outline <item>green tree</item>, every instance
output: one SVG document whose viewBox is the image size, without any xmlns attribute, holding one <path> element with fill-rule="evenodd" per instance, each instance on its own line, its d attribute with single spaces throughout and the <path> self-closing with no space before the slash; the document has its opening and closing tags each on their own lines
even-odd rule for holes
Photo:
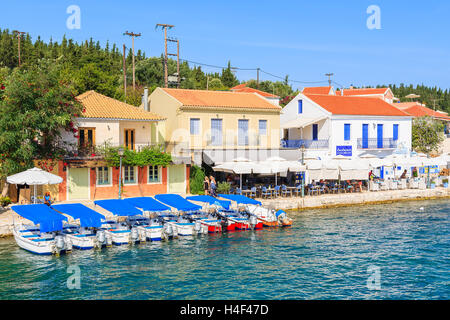
<svg viewBox="0 0 450 320">
<path fill-rule="evenodd" d="M 444 140 L 443 133 L 443 125 L 439 122 L 430 117 L 426 116 L 424 117 L 413 118 L 412 129 L 412 146 L 415 151 L 424 153 L 429 154 L 434 151 L 438 150 L 440 143 Z"/>
<path fill-rule="evenodd" d="M 231 65 L 229 60 L 227 68 L 222 70 L 222 74 L 220 77 L 220 79 L 224 86 L 229 88 L 237 85 L 239 82 L 236 77 L 231 70 Z"/>
<path fill-rule="evenodd" d="M 190 189 L 190 193 L 193 194 L 204 194 L 203 183 L 205 177 L 205 173 L 203 169 L 202 168 L 195 165 L 191 165 L 190 176 L 190 183 L 189 181 Z"/>
<path fill-rule="evenodd" d="M 0 105 L 0 177 L 4 178 L 9 175 L 31 167 L 34 159 L 53 159 L 61 157 L 65 152 L 66 146 L 64 146 L 60 134 L 65 130 L 75 135 L 77 130 L 73 128 L 72 119 L 81 114 L 81 104 L 76 101 L 72 83 L 62 79 L 60 67 L 52 61 L 44 60 L 37 65 L 20 68 L 16 68 L 7 78 Z"/>
</svg>

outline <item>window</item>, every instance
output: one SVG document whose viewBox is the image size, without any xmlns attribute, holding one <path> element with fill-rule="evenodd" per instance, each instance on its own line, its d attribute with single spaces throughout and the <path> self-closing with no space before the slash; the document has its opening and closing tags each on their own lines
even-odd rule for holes
<svg viewBox="0 0 450 320">
<path fill-rule="evenodd" d="M 196 118 L 191 118 L 190 121 L 190 134 L 193 135 L 199 135 L 200 133 L 200 119 Z"/>
<path fill-rule="evenodd" d="M 312 127 L 312 140 L 317 141 L 318 139 L 318 124 L 313 124 Z"/>
<path fill-rule="evenodd" d="M 394 124 L 393 127 L 393 139 L 394 141 L 398 140 L 398 132 L 399 126 L 398 124 Z"/>
<path fill-rule="evenodd" d="M 211 144 L 215 146 L 218 146 L 222 145 L 222 119 L 211 119 Z"/>
<path fill-rule="evenodd" d="M 95 144 L 95 128 L 79 128 L 79 132 L 78 145 L 79 149 L 92 149 Z"/>
<path fill-rule="evenodd" d="M 302 114 L 303 112 L 303 105 L 302 101 L 303 102 L 302 100 L 298 100 L 298 114 Z"/>
<path fill-rule="evenodd" d="M 350 140 L 351 130 L 351 125 L 349 124 L 344 124 L 344 139 L 345 141 L 349 141 Z"/>
<path fill-rule="evenodd" d="M 136 183 L 136 180 L 135 167 L 131 166 L 124 166 L 124 176 L 123 183 L 126 184 L 131 184 Z"/>
<path fill-rule="evenodd" d="M 110 172 L 108 167 L 98 167 L 97 170 L 97 185 L 109 185 L 110 183 Z"/>
<path fill-rule="evenodd" d="M 246 146 L 249 145 L 248 123 L 248 120 L 238 120 L 238 145 L 242 146 Z"/>
<path fill-rule="evenodd" d="M 148 169 L 148 183 L 155 183 L 160 182 L 159 167 L 160 166 L 149 166 Z"/>
<path fill-rule="evenodd" d="M 124 135 L 125 137 L 125 148 L 129 149 L 130 150 L 135 150 L 135 130 L 133 129 L 125 129 Z"/>
<path fill-rule="evenodd" d="M 267 120 L 259 120 L 259 135 L 267 135 Z"/>
</svg>

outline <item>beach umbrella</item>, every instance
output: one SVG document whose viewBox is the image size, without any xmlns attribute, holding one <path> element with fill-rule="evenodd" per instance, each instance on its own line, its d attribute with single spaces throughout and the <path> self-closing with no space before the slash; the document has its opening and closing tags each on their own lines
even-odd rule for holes
<svg viewBox="0 0 450 320">
<path fill-rule="evenodd" d="M 7 177 L 7 183 L 19 185 L 26 184 L 30 186 L 33 185 L 34 187 L 34 202 L 36 202 L 36 185 L 58 184 L 63 182 L 62 177 L 55 175 L 41 169 L 35 167 L 24 171 Z"/>
</svg>

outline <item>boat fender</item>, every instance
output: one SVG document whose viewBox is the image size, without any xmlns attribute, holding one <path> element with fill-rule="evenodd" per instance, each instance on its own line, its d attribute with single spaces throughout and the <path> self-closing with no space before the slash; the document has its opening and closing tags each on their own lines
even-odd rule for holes
<svg viewBox="0 0 450 320">
<path fill-rule="evenodd" d="M 171 224 L 166 224 L 164 230 L 165 228 L 165 232 L 168 236 L 172 236 L 173 232 L 173 228 Z"/>
<path fill-rule="evenodd" d="M 105 241 L 106 240 L 105 233 L 104 231 L 99 231 L 97 234 L 97 239 L 99 243 L 103 244 Z"/>
<path fill-rule="evenodd" d="M 249 218 L 249 222 L 252 228 L 254 228 L 255 227 L 257 223 L 257 219 L 256 216 L 252 215 Z"/>
</svg>

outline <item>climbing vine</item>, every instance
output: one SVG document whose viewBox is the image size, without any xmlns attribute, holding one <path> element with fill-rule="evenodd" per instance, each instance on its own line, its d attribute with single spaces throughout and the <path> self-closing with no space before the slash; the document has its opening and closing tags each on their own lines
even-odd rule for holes
<svg viewBox="0 0 450 320">
<path fill-rule="evenodd" d="M 125 149 L 124 154 L 122 158 L 122 164 L 128 166 L 137 166 L 141 167 L 151 165 L 167 167 L 172 161 L 172 158 L 170 154 L 163 151 L 161 146 L 149 146 L 143 148 L 139 151 Z M 120 162 L 120 157 L 118 151 L 119 147 L 106 146 L 99 149 L 100 153 L 104 158 L 108 166 L 119 166 Z"/>
</svg>

